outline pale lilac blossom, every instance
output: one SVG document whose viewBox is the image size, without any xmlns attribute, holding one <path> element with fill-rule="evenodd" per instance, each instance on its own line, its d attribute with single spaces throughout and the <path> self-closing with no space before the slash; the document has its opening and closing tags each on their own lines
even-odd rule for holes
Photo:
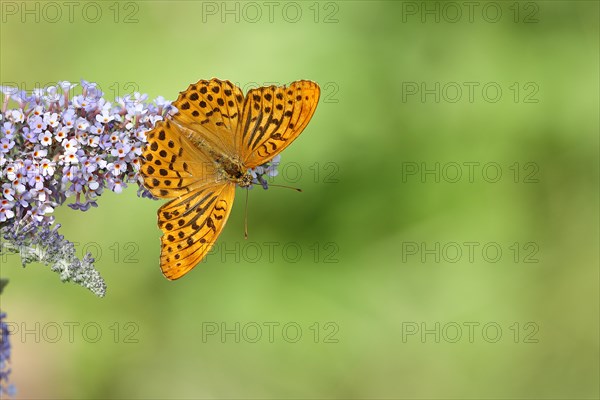
<svg viewBox="0 0 600 400">
<path fill-rule="evenodd" d="M 0 233 L 5 242 L 21 253 L 24 265 L 37 257 L 38 261 L 52 264 L 52 268 L 61 274 L 61 279 L 77 281 L 100 296 L 104 295 L 105 284 L 93 267 L 93 259 L 87 257 L 80 261 L 74 257 L 74 251 L 58 250 L 71 248 L 68 241 L 58 234 L 53 213 L 55 208 L 69 200 L 71 208 L 84 211 L 97 206 L 97 199 L 105 189 L 120 193 L 131 183 L 141 184 L 138 174 L 142 150 L 146 142 L 146 132 L 171 111 L 170 103 L 160 97 L 155 103 L 147 102 L 147 96 L 138 93 L 118 99 L 113 103 L 106 101 L 95 83 L 81 81 L 81 94 L 72 93 L 76 85 L 65 80 L 45 89 L 35 89 L 30 95 L 16 88 L 0 87 L 4 99 L 0 116 Z M 49 248 L 55 249 L 55 254 L 44 254 L 44 260 L 34 253 L 27 259 L 27 246 L 38 242 Z M 139 186 L 138 194 L 144 197 L 152 197 L 143 186 Z M 10 100 L 14 101 L 14 108 L 8 109 Z M 68 263 L 63 262 L 66 256 Z"/>
</svg>

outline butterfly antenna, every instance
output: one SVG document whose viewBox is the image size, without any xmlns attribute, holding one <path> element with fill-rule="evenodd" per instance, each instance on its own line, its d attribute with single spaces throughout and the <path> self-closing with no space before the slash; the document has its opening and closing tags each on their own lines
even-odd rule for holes
<svg viewBox="0 0 600 400">
<path fill-rule="evenodd" d="M 245 218 L 244 235 L 245 239 L 248 239 L 248 205 L 249 189 L 246 189 L 246 193 L 245 212 Z"/>
<path fill-rule="evenodd" d="M 284 185 L 270 184 L 269 183 L 269 188 L 272 187 L 277 187 L 291 189 L 299 192 L 303 192 L 302 189 L 294 187 Z"/>
</svg>

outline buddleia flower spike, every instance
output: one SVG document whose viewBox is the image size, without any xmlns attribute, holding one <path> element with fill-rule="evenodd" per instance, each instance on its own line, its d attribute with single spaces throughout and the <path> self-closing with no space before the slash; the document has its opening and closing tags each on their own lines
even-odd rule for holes
<svg viewBox="0 0 600 400">
<path fill-rule="evenodd" d="M 146 142 L 146 132 L 171 111 L 170 103 L 159 97 L 152 103 L 146 101 L 146 96 L 138 93 L 116 98 L 114 103 L 107 101 L 96 84 L 81 80 L 81 94 L 74 95 L 75 84 L 65 81 L 44 89 L 35 89 L 31 95 L 12 87 L 0 87 L 3 96 L 0 117 L 0 239 L 0 253 L 20 253 L 23 266 L 35 260 L 48 265 L 60 275 L 61 280 L 79 283 L 99 296 L 105 295 L 106 285 L 94 267 L 94 260 L 89 254 L 80 260 L 76 257 L 74 245 L 57 232 L 60 225 L 54 223 L 54 209 L 70 200 L 68 206 L 75 210 L 84 211 L 98 206 L 97 199 L 106 189 L 119 193 L 131 183 L 140 184 L 138 173 L 142 149 Z M 141 185 L 137 194 L 146 197 L 153 197 Z M 17 104 L 15 108 L 8 108 L 10 100 Z"/>
</svg>

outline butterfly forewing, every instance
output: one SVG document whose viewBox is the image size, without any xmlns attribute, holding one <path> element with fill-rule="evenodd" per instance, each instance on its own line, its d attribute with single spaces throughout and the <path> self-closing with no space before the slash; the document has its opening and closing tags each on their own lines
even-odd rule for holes
<svg viewBox="0 0 600 400">
<path fill-rule="evenodd" d="M 158 211 L 159 228 L 164 232 L 161 241 L 161 268 L 164 275 L 171 280 L 178 279 L 198 264 L 211 248 L 222 230 L 229 216 L 234 199 L 235 185 L 230 183 L 208 186 L 175 199 L 164 205 Z"/>
<path fill-rule="evenodd" d="M 304 80 L 294 82 L 288 86 L 270 86 L 250 90 L 246 96 L 241 120 L 236 137 L 236 146 L 246 167 L 254 168 L 267 162 L 284 149 L 301 133 L 310 120 L 316 109 L 320 93 L 320 88 L 315 82 Z"/>
<path fill-rule="evenodd" d="M 234 135 L 237 130 L 243 107 L 243 95 L 240 89 L 228 81 L 223 81 L 216 79 L 202 80 L 189 86 L 187 90 L 180 93 L 179 98 L 172 104 L 180 111 L 172 118 L 194 142 L 203 142 L 219 153 L 234 156 L 236 152 Z"/>
<path fill-rule="evenodd" d="M 143 154 L 144 161 L 140 169 L 140 173 L 144 180 L 145 185 L 154 196 L 162 198 L 172 198 L 177 197 L 206 185 L 218 182 L 218 176 L 213 159 L 201 149 L 194 145 L 182 134 L 177 126 L 169 121 L 159 121 L 154 128 L 147 136 L 148 143 Z"/>
</svg>

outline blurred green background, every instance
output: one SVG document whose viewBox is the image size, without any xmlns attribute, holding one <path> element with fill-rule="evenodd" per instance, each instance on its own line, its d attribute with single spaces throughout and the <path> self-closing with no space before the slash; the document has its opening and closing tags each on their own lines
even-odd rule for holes
<svg viewBox="0 0 600 400">
<path fill-rule="evenodd" d="M 2 309 L 21 330 L 13 338 L 12 378 L 22 398 L 599 398 L 598 146 L 599 116 L 599 7 L 597 2 L 478 2 L 471 11 L 465 3 L 371 1 L 272 3 L 164 1 L 76 3 L 73 13 L 60 1 L 61 16 L 43 2 L 2 2 L 0 82 L 29 89 L 61 80 L 98 82 L 109 100 L 134 90 L 172 99 L 191 82 L 215 76 L 248 87 L 304 79 L 317 81 L 323 90 L 319 108 L 304 133 L 283 155 L 281 174 L 274 182 L 303 188 L 302 195 L 285 189 L 251 190 L 249 204 L 250 240 L 243 241 L 243 190 L 214 253 L 182 280 L 169 283 L 159 271 L 159 235 L 155 213 L 161 203 L 137 198 L 133 185 L 122 194 L 104 193 L 97 208 L 83 214 L 63 206 L 55 213 L 63 234 L 97 256 L 97 267 L 108 283 L 108 295 L 101 300 L 74 284 L 64 284 L 46 267 L 32 265 L 23 270 L 16 255 L 2 258 L 2 276 L 11 280 L 2 297 Z"/>
</svg>

